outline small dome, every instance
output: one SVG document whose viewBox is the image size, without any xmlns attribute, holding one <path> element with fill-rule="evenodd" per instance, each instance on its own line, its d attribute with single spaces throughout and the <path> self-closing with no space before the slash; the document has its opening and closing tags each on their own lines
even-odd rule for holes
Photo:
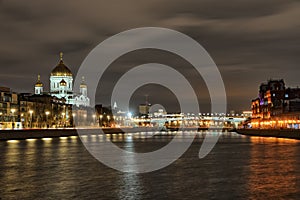
<svg viewBox="0 0 300 200">
<path fill-rule="evenodd" d="M 63 59 L 63 53 L 60 53 L 60 61 L 56 67 L 52 70 L 51 75 L 52 76 L 72 76 L 72 73 L 70 69 L 64 64 Z"/>
<path fill-rule="evenodd" d="M 62 86 L 66 86 L 67 84 L 63 78 L 60 82 L 61 87 Z"/>
<path fill-rule="evenodd" d="M 43 87 L 43 84 L 40 79 L 40 75 L 38 75 L 38 79 L 35 85 L 35 87 Z"/>
</svg>

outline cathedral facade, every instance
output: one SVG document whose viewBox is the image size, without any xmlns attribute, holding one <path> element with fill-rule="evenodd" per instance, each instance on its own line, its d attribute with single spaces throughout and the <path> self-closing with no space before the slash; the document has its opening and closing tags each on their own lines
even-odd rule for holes
<svg viewBox="0 0 300 200">
<path fill-rule="evenodd" d="M 82 77 L 82 81 L 80 85 L 79 92 L 80 93 L 75 93 L 73 90 L 73 76 L 71 70 L 64 64 L 63 59 L 63 53 L 60 53 L 60 59 L 58 64 L 52 71 L 50 75 L 50 85 L 49 90 L 50 88 L 49 94 L 56 97 L 60 99 L 64 98 L 65 99 L 67 104 L 70 104 L 78 106 L 84 106 L 86 107 L 90 105 L 90 100 L 87 94 L 87 86 L 85 82 L 84 77 Z M 43 88 L 43 84 L 40 79 L 40 77 L 38 74 L 38 79 L 35 85 L 34 91 L 35 95 L 40 95 L 44 94 Z"/>
</svg>

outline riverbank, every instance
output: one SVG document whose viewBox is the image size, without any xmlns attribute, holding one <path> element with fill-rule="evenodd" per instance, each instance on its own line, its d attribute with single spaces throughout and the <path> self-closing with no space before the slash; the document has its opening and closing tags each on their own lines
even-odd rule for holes
<svg viewBox="0 0 300 200">
<path fill-rule="evenodd" d="M 300 139 L 300 130 L 298 129 L 238 129 L 235 131 L 239 134 L 250 136 L 254 136 L 271 137 L 283 138 L 296 139 Z"/>
<path fill-rule="evenodd" d="M 62 128 L 60 129 L 28 129 L 0 130 L 0 140 L 18 140 L 36 138 L 36 139 L 41 138 L 65 137 L 72 136 L 78 136 L 77 129 L 73 128 Z M 119 128 L 80 128 L 80 134 L 90 135 L 99 134 L 112 134 L 121 133 L 121 134 L 125 133 L 148 132 L 152 132 L 177 131 L 178 129 L 174 130 L 170 129 L 163 130 L 162 128 L 156 127 L 126 127 L 121 129 Z M 187 127 L 183 129 L 186 131 L 205 131 L 210 129 L 207 128 Z M 213 128 L 209 130 L 221 131 L 228 131 L 232 128 Z"/>
<path fill-rule="evenodd" d="M 78 134 L 77 129 L 73 128 L 64 128 L 60 129 L 26 129 L 4 130 L 0 130 L 0 140 L 10 140 L 29 139 L 34 138 L 63 137 L 74 136 L 78 136 Z M 80 130 L 80 134 L 99 134 L 103 133 L 107 134 L 120 133 L 131 132 L 152 131 L 156 131 L 152 128 L 141 128 L 137 127 L 137 128 L 102 128 L 104 129 L 96 128 L 84 128 L 78 130 Z"/>
</svg>

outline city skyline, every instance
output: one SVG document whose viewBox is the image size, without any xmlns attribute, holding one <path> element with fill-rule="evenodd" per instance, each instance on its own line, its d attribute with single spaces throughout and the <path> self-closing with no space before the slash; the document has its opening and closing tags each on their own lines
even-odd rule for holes
<svg viewBox="0 0 300 200">
<path fill-rule="evenodd" d="M 2 69 L 0 85 L 9 87 L 18 92 L 31 92 L 37 75 L 41 74 L 41 79 L 45 84 L 47 91 L 49 73 L 57 63 L 57 54 L 62 50 L 65 54 L 66 64 L 75 74 L 85 57 L 97 44 L 111 36 L 127 29 L 148 26 L 153 26 L 170 28 L 186 34 L 199 42 L 208 52 L 214 60 L 220 71 L 223 78 L 227 94 L 229 110 L 250 110 L 249 103 L 257 94 L 257 88 L 262 81 L 272 78 L 276 79 L 283 78 L 289 86 L 294 87 L 298 86 L 299 62 L 299 23 L 297 19 L 299 15 L 300 5 L 295 1 L 259 1 L 243 2 L 233 1 L 227 2 L 218 2 L 218 7 L 206 1 L 187 1 L 183 2 L 165 1 L 166 7 L 161 7 L 161 1 L 139 2 L 134 5 L 123 2 L 103 2 L 95 1 L 88 4 L 82 1 L 74 3 L 53 1 L 44 4 L 1 1 L 1 44 L 0 64 Z M 116 69 L 151 61 L 160 61 L 173 67 L 183 62 L 178 59 L 169 59 L 171 55 L 162 55 L 156 52 L 134 52 L 115 62 Z M 146 92 L 152 101 L 156 102 L 154 89 L 147 92 L 141 91 L 137 96 L 137 101 L 142 102 Z M 204 105 L 207 100 L 207 92 L 204 91 L 200 104 Z M 160 99 L 166 103 L 170 95 Z M 97 97 L 101 100 L 105 92 Z M 118 76 L 119 71 L 114 71 L 114 75 Z M 102 104 L 109 104 L 105 100 Z M 165 93 L 164 88 L 159 89 Z M 156 15 L 152 15 L 153 9 Z M 201 87 L 198 91 L 202 92 Z"/>
<path fill-rule="evenodd" d="M 0 0 L 0 168 L 1 176 L 0 199 L 189 199 L 300 199 L 299 151 L 300 147 L 300 0 L 157 0 L 143 1 L 139 0 L 41 1 Z"/>
</svg>

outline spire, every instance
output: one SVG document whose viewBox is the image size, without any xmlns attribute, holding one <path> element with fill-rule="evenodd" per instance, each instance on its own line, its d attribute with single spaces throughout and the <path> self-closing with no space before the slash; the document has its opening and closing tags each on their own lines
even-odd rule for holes
<svg viewBox="0 0 300 200">
<path fill-rule="evenodd" d="M 63 61 L 63 52 L 60 52 L 60 61 Z"/>
<path fill-rule="evenodd" d="M 145 96 L 145 101 L 146 99 L 145 104 L 148 105 L 149 103 L 148 99 L 149 95 L 147 93 Z"/>
<path fill-rule="evenodd" d="M 42 87 L 43 85 L 40 79 L 40 74 L 38 74 L 38 78 L 36 83 L 35 86 L 38 87 Z"/>
<path fill-rule="evenodd" d="M 118 103 L 114 102 L 113 109 L 116 110 L 117 108 L 117 104 Z"/>
</svg>

